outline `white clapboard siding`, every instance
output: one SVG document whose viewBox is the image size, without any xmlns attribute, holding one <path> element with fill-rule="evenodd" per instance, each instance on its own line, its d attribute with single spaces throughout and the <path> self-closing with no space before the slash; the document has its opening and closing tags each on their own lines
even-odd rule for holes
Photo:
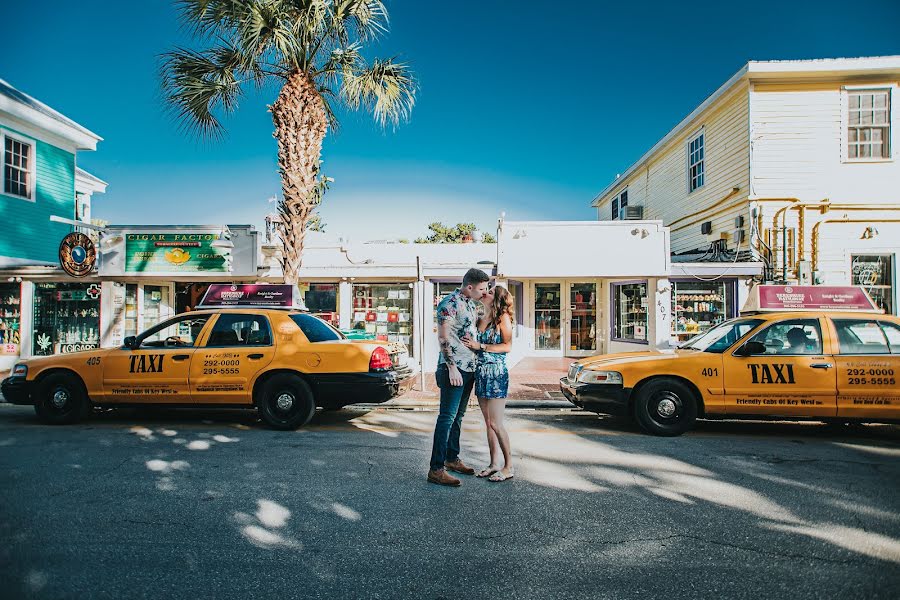
<svg viewBox="0 0 900 600">
<path fill-rule="evenodd" d="M 627 187 L 630 205 L 643 205 L 645 219 L 660 220 L 667 226 L 672 226 L 671 249 L 674 253 L 708 247 L 711 241 L 718 239 L 724 234 L 733 235 L 735 216 L 746 213 L 749 175 L 748 85 L 739 85 L 702 114 L 679 136 L 673 139 L 644 165 L 631 174 L 601 200 L 598 217 L 602 220 L 611 219 L 611 200 Z M 690 194 L 688 188 L 687 143 L 701 128 L 704 133 L 704 157 L 705 184 Z M 704 221 L 712 221 L 713 229 L 710 235 L 701 234 L 700 227 Z M 729 236 L 729 248 L 735 247 Z"/>
</svg>

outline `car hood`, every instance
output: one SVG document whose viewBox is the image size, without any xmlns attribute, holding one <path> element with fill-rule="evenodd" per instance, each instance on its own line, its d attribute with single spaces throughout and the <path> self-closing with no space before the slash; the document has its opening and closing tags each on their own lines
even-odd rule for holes
<svg viewBox="0 0 900 600">
<path fill-rule="evenodd" d="M 652 350 L 633 352 L 628 352 L 598 355 L 578 360 L 577 364 L 583 368 L 588 368 L 635 362 L 663 360 L 674 360 L 688 353 L 688 351 L 678 350 L 673 349 L 671 350 Z"/>
<path fill-rule="evenodd" d="M 61 354 L 31 357 L 17 361 L 17 363 L 23 363 L 27 365 L 36 367 L 43 366 L 50 364 L 68 362 L 74 360 L 80 361 L 92 357 L 100 357 L 104 356 L 110 352 L 113 348 L 101 348 Z"/>
</svg>

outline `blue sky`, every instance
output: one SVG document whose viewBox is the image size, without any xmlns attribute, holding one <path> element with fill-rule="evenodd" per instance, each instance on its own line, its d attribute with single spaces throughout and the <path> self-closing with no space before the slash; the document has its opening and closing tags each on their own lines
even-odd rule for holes
<svg viewBox="0 0 900 600">
<path fill-rule="evenodd" d="M 501 211 L 511 220 L 593 220 L 592 198 L 747 61 L 900 54 L 900 1 L 882 0 L 727 3 L 721 2 L 646 2 L 610 5 L 598 1 L 466 0 L 451 3 L 416 0 L 389 0 L 393 30 L 370 55 L 397 55 L 413 64 L 421 86 L 412 120 L 395 131 L 380 131 L 364 113 L 343 114 L 340 134 L 329 136 L 324 149 L 324 171 L 336 180 L 321 209 L 329 233 L 357 240 L 424 236 L 428 222 L 475 221 L 481 229 L 492 230 Z M 246 96 L 238 113 L 224 121 L 229 133 L 224 142 L 201 142 L 182 132 L 163 110 L 157 76 L 158 55 L 176 44 L 190 44 L 170 0 L 148 0 L 118 6 L 100 0 L 64 1 L 2 3 L 0 21 L 29 25 L 4 28 L 0 76 L 105 138 L 96 151 L 79 154 L 79 165 L 110 183 L 108 193 L 95 196 L 94 215 L 117 224 L 260 223 L 279 189 L 272 125 L 265 106 L 275 100 L 274 88 Z"/>
</svg>

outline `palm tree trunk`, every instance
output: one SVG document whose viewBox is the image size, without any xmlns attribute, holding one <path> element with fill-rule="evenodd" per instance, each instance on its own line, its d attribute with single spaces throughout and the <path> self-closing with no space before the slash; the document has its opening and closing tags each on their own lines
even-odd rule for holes
<svg viewBox="0 0 900 600">
<path fill-rule="evenodd" d="M 327 118 L 323 101 L 311 79 L 305 73 L 295 73 L 289 77 L 271 108 L 275 130 L 274 135 L 278 143 L 278 161 L 282 184 L 283 197 L 279 207 L 281 219 L 279 230 L 283 250 L 282 265 L 286 283 L 296 283 L 302 259 L 306 225 L 313 213 L 314 206 L 310 201 L 315 187 L 323 141 L 327 131 Z"/>
</svg>

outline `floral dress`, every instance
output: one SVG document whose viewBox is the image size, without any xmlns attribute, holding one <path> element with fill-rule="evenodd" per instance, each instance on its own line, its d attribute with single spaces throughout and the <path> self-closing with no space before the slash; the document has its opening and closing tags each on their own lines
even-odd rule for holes
<svg viewBox="0 0 900 600">
<path fill-rule="evenodd" d="M 509 377 L 506 361 L 506 353 L 497 353 L 482 351 L 478 353 L 475 382 L 475 395 L 479 398 L 506 398 L 508 393 Z M 498 328 L 491 327 L 478 334 L 477 340 L 482 344 L 503 344 L 502 334 Z"/>
</svg>

